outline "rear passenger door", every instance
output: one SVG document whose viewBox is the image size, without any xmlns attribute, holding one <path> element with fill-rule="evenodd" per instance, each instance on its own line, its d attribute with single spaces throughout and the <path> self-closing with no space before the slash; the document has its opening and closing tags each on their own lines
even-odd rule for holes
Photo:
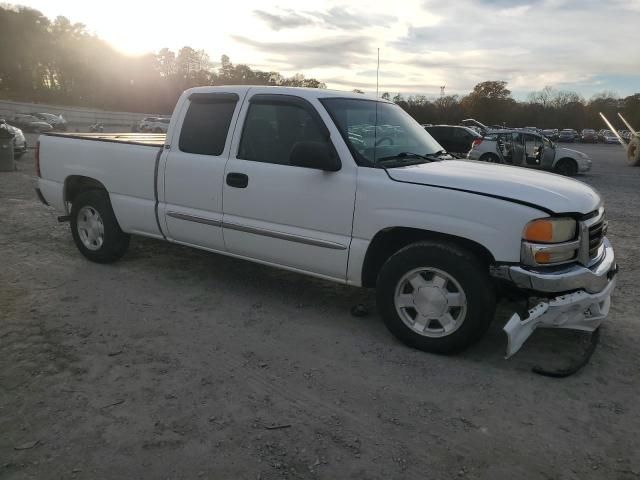
<svg viewBox="0 0 640 480">
<path fill-rule="evenodd" d="M 219 251 L 225 250 L 222 232 L 222 200 L 225 165 L 228 158 L 231 141 L 229 131 L 233 129 L 244 94 L 241 90 L 234 92 L 232 88 L 222 93 L 192 93 L 179 115 L 184 119 L 172 134 L 164 168 L 164 193 L 160 215 L 165 221 L 164 230 L 167 237 L 172 241 Z"/>
<path fill-rule="evenodd" d="M 243 106 L 236 135 L 227 167 L 224 189 L 224 234 L 227 250 L 235 255 L 339 280 L 345 281 L 352 226 L 356 187 L 356 167 L 337 129 L 317 99 L 304 99 L 295 95 L 271 94 L 269 90 L 255 88 Z M 296 143 L 305 141 L 322 142 L 335 149 L 343 163 L 339 171 L 331 172 L 291 165 L 289 161 L 291 149 Z"/>
</svg>

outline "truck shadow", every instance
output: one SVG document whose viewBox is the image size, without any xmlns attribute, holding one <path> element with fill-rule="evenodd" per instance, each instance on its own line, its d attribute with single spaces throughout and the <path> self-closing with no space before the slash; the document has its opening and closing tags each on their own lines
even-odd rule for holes
<svg viewBox="0 0 640 480">
<path fill-rule="evenodd" d="M 446 357 L 415 351 L 403 345 L 389 333 L 377 311 L 374 290 L 351 287 L 226 256 L 150 239 L 134 237 L 129 251 L 121 262 L 148 272 L 151 278 L 165 278 L 169 274 L 171 280 L 188 287 L 195 293 L 199 291 L 203 309 L 217 307 L 212 303 L 208 305 L 206 291 L 217 291 L 217 303 L 236 302 L 239 294 L 247 305 L 265 305 L 275 311 L 292 311 L 324 324 L 337 334 L 340 339 L 349 334 L 353 339 L 354 348 L 363 351 L 387 351 L 385 355 L 391 361 L 405 361 L 408 354 L 416 363 L 445 361 L 450 368 L 472 364 L 495 370 L 528 372 L 535 364 L 551 369 L 562 368 L 576 362 L 588 344 L 589 334 L 564 330 L 540 330 L 535 332 L 519 352 L 509 360 L 505 360 L 506 337 L 502 329 L 517 305 L 504 301 L 500 303 L 493 322 L 485 335 L 476 345 L 454 356 Z M 354 305 L 363 305 L 369 314 L 362 317 L 353 316 L 350 311 Z M 296 320 L 285 314 L 277 322 Z"/>
</svg>

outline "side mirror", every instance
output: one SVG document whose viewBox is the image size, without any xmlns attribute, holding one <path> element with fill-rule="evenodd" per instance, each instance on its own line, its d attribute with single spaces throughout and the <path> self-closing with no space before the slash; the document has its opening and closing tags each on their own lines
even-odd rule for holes
<svg viewBox="0 0 640 480">
<path fill-rule="evenodd" d="M 291 165 L 333 172 L 341 170 L 341 164 L 340 160 L 332 149 L 326 143 L 310 141 L 305 141 L 301 142 L 297 142 L 293 147 L 290 153 L 289 161 Z"/>
</svg>

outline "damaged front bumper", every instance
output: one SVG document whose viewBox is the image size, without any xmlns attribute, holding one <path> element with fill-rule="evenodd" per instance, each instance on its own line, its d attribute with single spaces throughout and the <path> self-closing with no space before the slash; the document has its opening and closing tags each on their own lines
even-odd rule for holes
<svg viewBox="0 0 640 480">
<path fill-rule="evenodd" d="M 493 276 L 509 283 L 526 292 L 529 297 L 545 298 L 528 311 L 528 315 L 524 319 L 516 312 L 505 325 L 504 330 L 508 337 L 507 358 L 516 353 L 537 327 L 573 329 L 592 332 L 599 327 L 608 315 L 611 302 L 611 294 L 616 284 L 617 266 L 613 249 L 605 237 L 602 247 L 602 251 L 597 262 L 591 266 L 572 265 L 552 270 L 531 270 L 520 266 L 508 265 L 493 267 L 491 271 Z"/>
</svg>

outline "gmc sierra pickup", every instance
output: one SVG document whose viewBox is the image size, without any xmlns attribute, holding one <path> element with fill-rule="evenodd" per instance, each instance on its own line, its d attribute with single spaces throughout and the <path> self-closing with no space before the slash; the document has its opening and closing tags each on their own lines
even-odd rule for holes
<svg viewBox="0 0 640 480">
<path fill-rule="evenodd" d="M 531 172 L 525 177 L 517 167 L 448 159 L 439 143 L 396 104 L 354 94 L 315 89 L 240 86 L 195 88 L 184 92 L 174 110 L 167 134 L 80 134 L 48 133 L 41 136 L 36 150 L 39 199 L 61 211 L 70 222 L 73 238 L 82 255 L 95 262 L 113 262 L 125 254 L 132 234 L 166 240 L 356 286 L 377 288 L 378 309 L 390 331 L 406 344 L 422 350 L 441 353 L 457 352 L 481 338 L 495 314 L 496 302 L 505 291 L 535 305 L 524 314 L 514 313 L 504 328 L 508 338 L 507 356 L 514 354 L 537 326 L 594 331 L 607 316 L 617 268 L 612 248 L 605 235 L 607 227 L 602 200 L 596 191 L 580 182 L 550 173 Z"/>
</svg>

